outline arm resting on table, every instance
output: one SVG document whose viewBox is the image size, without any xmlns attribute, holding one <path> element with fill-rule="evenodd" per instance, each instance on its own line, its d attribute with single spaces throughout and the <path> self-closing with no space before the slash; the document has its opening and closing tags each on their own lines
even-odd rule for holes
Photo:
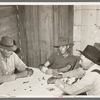
<svg viewBox="0 0 100 100">
<path fill-rule="evenodd" d="M 94 74 L 90 74 L 85 76 L 83 78 L 77 82 L 73 84 L 67 84 L 67 83 L 60 80 L 56 80 L 55 84 L 59 89 L 68 94 L 74 95 L 86 92 L 92 89 L 94 84 L 95 80 Z"/>
<path fill-rule="evenodd" d="M 71 65 L 66 65 L 65 67 L 57 69 L 58 72 L 67 72 L 71 67 Z"/>
<path fill-rule="evenodd" d="M 0 83 L 9 82 L 10 81 L 14 81 L 16 79 L 16 75 L 14 74 L 12 75 L 1 75 L 0 78 Z"/>
<path fill-rule="evenodd" d="M 73 70 L 62 74 L 63 78 L 69 77 L 73 77 L 80 78 L 84 76 L 85 72 L 86 71 L 81 68 L 77 68 L 79 69 L 75 69 Z"/>
</svg>

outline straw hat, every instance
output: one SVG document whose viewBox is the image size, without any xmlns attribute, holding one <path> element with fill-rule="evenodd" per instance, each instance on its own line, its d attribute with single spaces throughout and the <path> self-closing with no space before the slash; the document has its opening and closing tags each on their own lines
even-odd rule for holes
<svg viewBox="0 0 100 100">
<path fill-rule="evenodd" d="M 56 43 L 54 46 L 56 48 L 60 47 L 58 46 L 66 45 L 73 46 L 74 44 L 73 43 L 69 43 L 68 38 L 61 37 L 59 38 L 58 39 L 57 45 Z"/>
</svg>

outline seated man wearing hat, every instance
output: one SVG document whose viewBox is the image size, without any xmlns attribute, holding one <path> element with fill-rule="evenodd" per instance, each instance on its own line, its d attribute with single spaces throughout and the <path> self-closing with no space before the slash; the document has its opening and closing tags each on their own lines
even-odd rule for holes
<svg viewBox="0 0 100 100">
<path fill-rule="evenodd" d="M 71 71 L 71 73 L 70 72 L 62 74 L 62 77 L 70 77 L 68 76 L 72 75 L 72 72 L 73 72 L 73 75 L 74 77 L 77 76 L 75 77 L 79 76 L 80 78 L 81 79 L 76 82 L 72 84 L 69 84 L 60 80 L 61 79 L 57 79 L 55 82 L 55 85 L 61 90 L 65 93 L 72 95 L 76 95 L 79 94 L 86 92 L 88 96 L 89 95 L 100 95 L 100 51 L 96 48 L 90 45 L 89 45 L 84 49 L 83 53 L 82 51 L 78 51 L 81 53 L 81 58 L 80 63 L 83 69 L 83 71 L 81 68 L 80 70 L 81 72 L 78 71 L 79 69 L 77 70 L 75 70 Z M 75 74 L 75 72 L 79 72 L 79 75 L 77 75 L 78 73 Z"/>
<path fill-rule="evenodd" d="M 13 40 L 14 42 L 14 40 L 8 36 L 4 36 L 1 38 L 0 45 L 0 83 L 4 83 L 4 82 L 16 80 L 17 78 L 21 78 L 25 77 L 30 76 L 33 74 L 33 70 L 28 68 L 24 63 L 18 56 L 16 53 L 13 52 L 17 49 L 16 44 L 15 46 Z M 20 73 L 15 74 L 14 72 L 16 68 L 19 72 Z"/>
<path fill-rule="evenodd" d="M 71 55 L 69 51 L 70 49 L 73 45 L 73 43 L 68 43 L 68 38 L 64 38 L 60 37 L 58 40 L 58 44 L 54 46 L 54 47 L 58 49 L 58 51 L 51 54 L 47 61 L 46 60 L 45 64 L 39 67 L 41 71 L 47 74 L 52 74 L 50 75 L 54 74 L 52 75 L 62 72 L 63 73 L 77 68 L 80 67 L 78 61 L 79 63 L 79 57 L 77 57 L 73 55 Z"/>
</svg>

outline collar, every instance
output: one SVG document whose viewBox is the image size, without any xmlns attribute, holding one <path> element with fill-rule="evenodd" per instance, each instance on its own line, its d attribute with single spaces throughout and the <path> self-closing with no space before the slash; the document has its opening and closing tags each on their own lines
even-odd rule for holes
<svg viewBox="0 0 100 100">
<path fill-rule="evenodd" d="M 59 55 L 65 58 L 66 56 L 67 58 L 70 54 L 69 53 L 65 55 L 62 55 L 58 50 L 57 54 L 59 57 Z"/>
</svg>

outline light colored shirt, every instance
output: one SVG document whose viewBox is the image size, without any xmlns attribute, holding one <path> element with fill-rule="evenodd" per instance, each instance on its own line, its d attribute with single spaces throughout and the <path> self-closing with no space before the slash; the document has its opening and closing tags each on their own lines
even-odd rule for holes
<svg viewBox="0 0 100 100">
<path fill-rule="evenodd" d="M 81 68 L 78 68 L 68 72 L 62 74 L 63 78 L 70 77 L 80 78 L 83 77 L 86 71 L 84 70 L 82 69 L 84 68 L 79 67 Z"/>
<path fill-rule="evenodd" d="M 14 75 L 15 68 L 19 70 L 20 71 L 26 70 L 24 69 L 27 67 L 24 63 L 18 56 L 17 54 L 13 52 L 13 53 L 8 59 L 7 57 L 5 61 L 5 58 L 2 57 L 1 50 L 0 52 L 0 83 L 7 82 L 7 81 L 11 81 L 15 80 L 15 73 Z"/>
<path fill-rule="evenodd" d="M 100 70 L 100 66 L 99 66 L 95 64 L 96 65 L 94 65 L 86 71 L 85 75 L 81 78 L 82 79 L 76 82 L 77 83 L 71 84 L 71 85 L 64 82 L 61 82 L 57 81 L 56 80 L 55 85 L 57 84 L 58 89 L 59 88 L 64 92 L 69 94 L 74 95 L 86 92 L 88 96 L 89 95 L 100 95 L 100 74 L 99 74 L 96 72 L 91 72 L 95 69 Z"/>
</svg>

